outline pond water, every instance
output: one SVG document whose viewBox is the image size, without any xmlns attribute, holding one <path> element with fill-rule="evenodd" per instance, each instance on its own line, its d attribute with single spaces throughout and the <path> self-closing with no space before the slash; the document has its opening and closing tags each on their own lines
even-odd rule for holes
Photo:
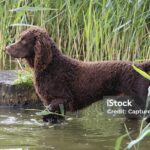
<svg viewBox="0 0 150 150">
<path fill-rule="evenodd" d="M 76 114 L 67 114 L 71 117 L 66 120 L 66 122 L 60 125 L 56 125 L 54 126 L 43 123 L 41 119 L 34 115 L 36 112 L 31 111 L 16 109 L 10 109 L 6 108 L 4 109 L 0 108 L 0 149 L 15 150 L 28 150 L 32 149 L 43 150 L 51 149 L 56 150 L 113 150 L 115 146 L 116 139 L 120 136 L 126 133 L 124 126 L 125 123 L 129 131 L 132 131 L 131 137 L 136 138 L 139 132 L 140 121 L 135 121 L 127 120 L 123 118 L 108 118 L 104 115 L 102 113 L 98 105 L 95 106 L 91 106 L 83 111 L 78 113 L 78 118 Z M 149 139 L 147 138 L 140 144 L 141 150 L 148 150 L 150 145 Z M 130 140 L 127 138 L 123 141 L 122 150 Z"/>
</svg>

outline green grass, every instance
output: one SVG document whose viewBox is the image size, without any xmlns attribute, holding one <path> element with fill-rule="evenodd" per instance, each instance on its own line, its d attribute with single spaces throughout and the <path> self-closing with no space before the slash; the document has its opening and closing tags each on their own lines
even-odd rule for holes
<svg viewBox="0 0 150 150">
<path fill-rule="evenodd" d="M 17 71 L 18 77 L 18 79 L 14 81 L 16 82 L 13 84 L 18 85 L 24 85 L 33 86 L 33 74 L 31 70 L 25 71 L 27 70 L 21 70 L 23 71 L 18 70 L 20 71 Z"/>
<path fill-rule="evenodd" d="M 115 146 L 115 150 L 121 150 L 122 148 L 122 144 L 124 140 L 128 137 L 128 138 L 130 141 L 129 143 L 128 141 L 126 148 L 123 149 L 126 150 L 132 149 L 136 150 L 139 150 L 143 148 L 141 147 L 140 146 L 141 143 L 145 138 L 150 136 L 150 122 L 148 125 L 145 121 L 145 120 L 144 118 L 141 122 L 139 133 L 137 138 L 133 139 L 132 139 L 131 135 L 133 134 L 129 133 L 129 132 L 125 124 L 125 128 L 127 133 L 119 137 L 118 138 L 116 141 Z"/>
<path fill-rule="evenodd" d="M 0 69 L 12 69 L 19 64 L 11 58 L 6 56 L 2 51 L 4 50 L 6 45 L 14 41 L 18 37 L 19 33 L 27 27 L 32 25 L 36 25 L 41 26 L 47 28 L 50 34 L 56 42 L 59 48 L 65 53 L 75 58 L 80 59 L 87 61 L 90 60 L 94 61 L 101 60 L 128 60 L 145 59 L 149 59 L 150 55 L 150 39 L 149 41 L 150 36 L 149 31 L 150 19 L 149 0 L 126 0 L 128 1 L 120 0 L 84 0 L 80 1 L 66 0 L 56 0 L 58 1 L 51 0 L 47 1 L 41 0 L 31 0 L 33 1 L 20 0 L 16 1 L 12 0 L 0 0 L 0 20 L 1 18 L 0 27 Z"/>
<path fill-rule="evenodd" d="M 139 134 L 137 138 L 133 140 L 131 137 L 129 132 L 126 126 L 125 126 L 127 134 L 126 132 L 126 134 L 119 137 L 116 142 L 115 149 L 116 150 L 120 150 L 121 148 L 122 141 L 123 141 L 125 137 L 129 136 L 130 140 L 131 140 L 128 144 L 126 148 L 126 149 L 130 149 L 134 147 L 135 150 L 139 150 L 140 148 L 140 144 L 143 139 L 144 141 L 144 138 L 150 135 L 150 123 L 148 123 L 148 125 L 145 120 L 145 116 L 143 116 L 143 118 L 141 122 Z M 150 75 L 148 75 L 148 74 L 137 67 L 133 65 L 133 69 L 137 72 L 142 76 L 147 79 L 150 80 Z M 148 107 L 149 99 L 147 99 L 146 110 L 148 110 Z M 146 123 L 146 125 L 144 124 Z"/>
</svg>

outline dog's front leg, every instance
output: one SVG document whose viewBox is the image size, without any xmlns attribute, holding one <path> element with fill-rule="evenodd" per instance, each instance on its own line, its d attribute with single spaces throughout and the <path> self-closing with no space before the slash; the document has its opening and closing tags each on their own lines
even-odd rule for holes
<svg viewBox="0 0 150 150">
<path fill-rule="evenodd" d="M 44 116 L 43 117 L 43 121 L 48 122 L 53 124 L 62 122 L 64 120 L 64 116 L 62 115 L 65 115 L 65 110 L 66 112 L 65 108 L 65 104 L 66 100 L 60 99 L 55 99 L 54 101 L 53 99 L 47 108 L 50 112 L 56 113 L 58 114 L 51 114 Z"/>
</svg>

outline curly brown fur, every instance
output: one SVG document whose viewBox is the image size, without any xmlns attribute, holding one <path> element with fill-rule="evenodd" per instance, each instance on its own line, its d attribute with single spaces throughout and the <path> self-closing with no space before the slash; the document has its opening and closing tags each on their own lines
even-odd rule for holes
<svg viewBox="0 0 150 150">
<path fill-rule="evenodd" d="M 25 58 L 30 66 L 34 70 L 35 78 L 35 87 L 36 91 L 41 99 L 45 105 L 51 104 L 52 111 L 57 111 L 59 108 L 59 104 L 64 104 L 66 111 L 73 111 L 81 109 L 101 99 L 105 96 L 111 96 L 124 95 L 132 97 L 135 101 L 135 102 L 141 109 L 145 109 L 146 100 L 148 91 L 149 81 L 138 74 L 132 67 L 132 62 L 120 61 L 114 61 L 92 62 L 84 62 L 73 59 L 66 56 L 62 54 L 53 41 L 49 36 L 46 30 L 38 27 L 33 27 L 23 32 L 19 41 L 7 47 L 6 49 L 9 54 L 14 57 L 21 58 Z M 144 62 L 146 63 L 135 64 L 142 69 L 148 72 L 150 69 L 150 62 Z"/>
</svg>

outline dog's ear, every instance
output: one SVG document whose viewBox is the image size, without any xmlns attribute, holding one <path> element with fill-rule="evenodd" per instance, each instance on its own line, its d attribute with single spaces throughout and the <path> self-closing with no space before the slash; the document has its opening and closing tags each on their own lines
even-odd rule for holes
<svg viewBox="0 0 150 150">
<path fill-rule="evenodd" d="M 35 55 L 34 62 L 34 69 L 38 71 L 43 71 L 48 65 L 52 60 L 52 54 L 51 45 L 51 41 L 49 37 L 45 35 L 43 35 L 39 36 L 36 40 L 36 42 L 34 48 Z"/>
</svg>

